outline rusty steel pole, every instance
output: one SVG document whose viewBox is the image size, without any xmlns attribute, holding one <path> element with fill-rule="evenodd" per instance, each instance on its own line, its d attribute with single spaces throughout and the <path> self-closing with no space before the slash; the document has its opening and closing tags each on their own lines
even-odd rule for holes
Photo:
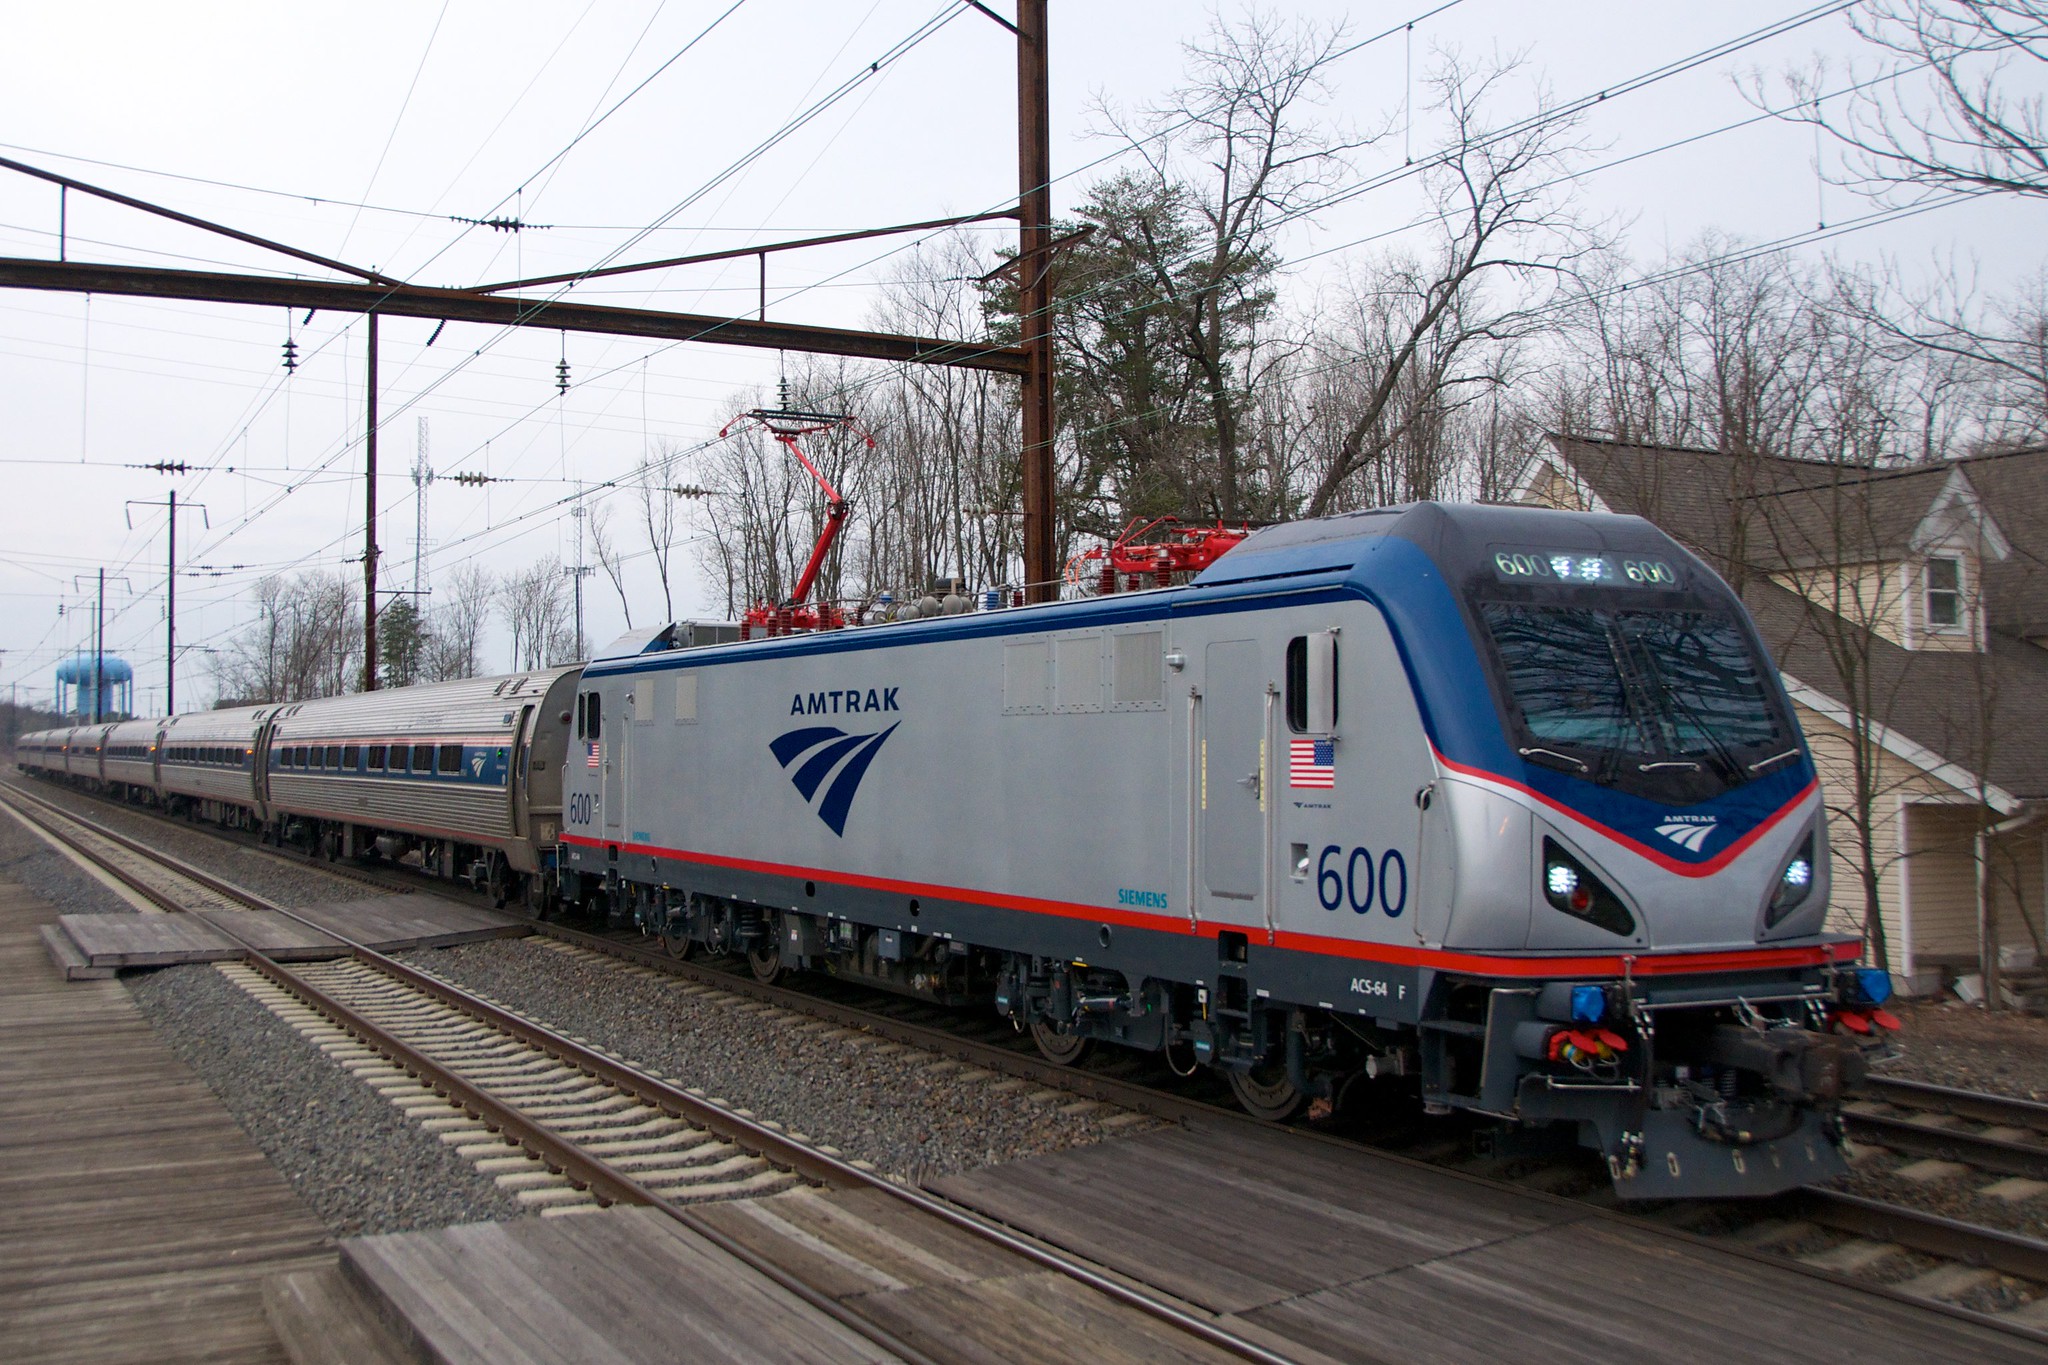
<svg viewBox="0 0 2048 1365">
<path fill-rule="evenodd" d="M 366 442 L 366 516 L 364 566 L 364 691 L 376 690 L 378 666 L 377 607 L 376 600 L 378 553 L 376 533 L 377 511 L 378 347 L 378 314 L 371 310 L 368 315 Z"/>
<path fill-rule="evenodd" d="M 166 685 L 167 701 L 164 715 L 175 715 L 175 622 L 176 524 L 177 506 L 175 489 L 171 489 L 168 496 L 168 541 L 166 595 Z"/>
<path fill-rule="evenodd" d="M 1022 347 L 1027 357 L 1022 383 L 1022 430 L 1023 558 L 1028 601 L 1053 601 L 1058 594 L 1055 548 L 1054 367 L 1048 245 L 1051 237 L 1049 94 L 1047 34 L 1047 0 L 1017 0 L 1020 251 L 1018 259 Z"/>
</svg>

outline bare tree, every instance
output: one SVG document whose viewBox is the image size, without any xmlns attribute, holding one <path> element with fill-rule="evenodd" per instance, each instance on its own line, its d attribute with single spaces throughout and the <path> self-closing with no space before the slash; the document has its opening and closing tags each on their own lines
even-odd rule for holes
<svg viewBox="0 0 2048 1365">
<path fill-rule="evenodd" d="M 2048 128 L 2040 94 L 2014 95 L 2013 86 L 2037 85 L 2048 59 L 2048 5 L 2038 0 L 1867 0 L 1849 13 L 1851 26 L 1878 54 L 1875 71 L 1852 69 L 1847 99 L 1831 102 L 1831 75 L 1821 64 L 1786 78 L 1792 101 L 1781 117 L 1822 127 L 1847 150 L 1847 170 L 1836 179 L 1863 194 L 1885 202 L 1914 203 L 1931 193 L 2005 193 L 2048 198 Z M 1754 102 L 1771 107 L 1760 86 L 1751 87 Z"/>
<path fill-rule="evenodd" d="M 590 509 L 587 525 L 594 552 L 601 567 L 614 588 L 621 603 L 627 629 L 632 630 L 631 606 L 624 584 L 624 562 L 618 547 L 609 535 L 610 507 L 601 502 Z"/>
<path fill-rule="evenodd" d="M 848 578 L 863 593 L 917 588 L 950 573 L 982 585 L 1014 583 L 1022 579 L 1018 521 L 1007 512 L 1020 501 L 1018 392 L 1013 383 L 989 373 L 942 366 L 911 366 L 883 372 L 857 401 L 878 441 L 877 449 L 856 456 L 861 503 L 849 528 Z M 977 296 L 958 284 L 985 274 L 994 261 L 957 233 L 908 256 L 872 320 L 883 331 L 969 338 L 984 330 Z"/>
<path fill-rule="evenodd" d="M 684 458 L 683 447 L 664 439 L 646 457 L 638 490 L 642 520 L 663 598 L 663 621 L 675 620 L 672 582 L 673 554 L 680 527 L 679 499 L 674 489 L 682 484 L 681 469 Z"/>
<path fill-rule="evenodd" d="M 1190 436 L 1189 420 L 1201 413 L 1200 452 L 1159 451 L 1156 472 L 1179 476 L 1172 507 L 1124 504 L 1124 512 L 1210 510 L 1227 519 L 1277 513 L 1280 489 L 1255 490 L 1245 480 L 1245 423 L 1272 356 L 1262 346 L 1276 307 L 1277 236 L 1283 225 L 1311 214 L 1331 193 L 1350 153 L 1372 139 L 1345 137 L 1303 117 L 1328 97 L 1328 70 L 1339 54 L 1342 30 L 1298 23 L 1286 28 L 1270 15 L 1254 13 L 1233 26 L 1213 17 L 1205 40 L 1187 46 L 1188 82 L 1134 124 L 1104 104 L 1101 120 L 1139 155 L 1144 168 L 1098 186 L 1084 215 L 1103 240 L 1091 252 L 1096 268 L 1075 270 L 1062 282 L 1070 307 L 1098 315 L 1074 342 L 1116 355 L 1129 373 L 1114 416 L 1121 423 L 1176 409 L 1181 420 L 1164 430 Z"/>
<path fill-rule="evenodd" d="M 1448 120 L 1447 140 L 1425 163 L 1423 176 L 1437 207 L 1442 240 L 1428 259 L 1392 258 L 1355 280 L 1346 329 L 1325 344 L 1349 361 L 1352 380 L 1332 421 L 1334 438 L 1320 455 L 1306 511 L 1317 516 L 1359 502 L 1358 476 L 1402 444 L 1428 441 L 1428 427 L 1499 378 L 1497 345 L 1528 335 L 1536 328 L 1549 292 L 1600 246 L 1600 231 L 1580 221 L 1561 185 L 1579 144 L 1575 119 L 1540 116 L 1495 128 L 1489 107 L 1516 69 L 1513 63 L 1475 69 L 1446 53 L 1430 77 L 1434 105 Z M 1513 282 L 1522 293 L 1509 297 L 1497 285 Z"/>
<path fill-rule="evenodd" d="M 544 556 L 525 570 L 507 578 L 499 588 L 499 612 L 510 634 L 512 668 L 533 669 L 571 660 L 574 654 L 573 615 L 566 571 L 557 557 Z"/>
<path fill-rule="evenodd" d="M 361 641 L 360 610 L 353 579 L 311 571 L 291 578 L 280 575 L 265 578 L 257 586 L 258 621 L 214 658 L 219 693 L 267 703 L 336 695 L 351 690 L 359 671 Z"/>
<path fill-rule="evenodd" d="M 428 615 L 426 652 L 421 674 L 428 680 L 449 680 L 478 676 L 483 670 L 482 642 L 499 589 L 495 579 L 489 571 L 472 562 L 461 564 L 444 578 L 439 602 Z"/>
</svg>

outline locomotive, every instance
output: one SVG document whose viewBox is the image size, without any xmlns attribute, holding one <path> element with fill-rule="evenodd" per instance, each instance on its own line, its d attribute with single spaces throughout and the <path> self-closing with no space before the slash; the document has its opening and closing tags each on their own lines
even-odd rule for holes
<svg viewBox="0 0 2048 1365">
<path fill-rule="evenodd" d="M 1768 657 L 1736 595 L 1704 564 L 1640 518 L 1428 502 L 1277 526 L 1256 532 L 1182 586 L 741 641 L 732 628 L 681 623 L 629 635 L 578 668 L 157 722 L 148 782 L 119 776 L 104 747 L 137 748 L 140 730 L 29 736 L 21 762 L 347 855 L 402 858 L 522 898 L 537 915 L 572 909 L 658 934 L 674 953 L 743 954 L 764 981 L 794 969 L 832 973 L 943 1004 L 994 1007 L 1061 1063 L 1106 1043 L 1161 1053 L 1182 1074 L 1212 1068 L 1259 1117 L 1318 1116 L 1407 1084 L 1431 1111 L 1491 1116 L 1524 1141 L 1592 1147 L 1624 1198 L 1776 1193 L 1844 1170 L 1839 1101 L 1887 1024 L 1888 977 L 1857 965 L 1859 941 L 1826 931 L 1827 838 L 1814 764 Z M 230 729 L 239 796 L 201 795 L 162 751 L 198 722 Z"/>
</svg>

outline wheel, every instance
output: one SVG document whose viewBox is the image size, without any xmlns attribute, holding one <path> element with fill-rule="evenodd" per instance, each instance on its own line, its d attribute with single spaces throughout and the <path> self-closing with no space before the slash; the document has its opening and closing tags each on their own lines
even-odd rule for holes
<svg viewBox="0 0 2048 1365">
<path fill-rule="evenodd" d="M 765 913 L 761 927 L 764 932 L 746 950 L 746 956 L 754 978 L 764 984 L 773 984 L 783 973 L 781 950 L 782 920 L 778 914 Z"/>
<path fill-rule="evenodd" d="M 1241 1107 L 1254 1117 L 1267 1122 L 1281 1122 L 1291 1117 L 1302 1108 L 1308 1097 L 1287 1078 L 1285 1066 L 1268 1063 L 1244 1070 L 1232 1069 L 1228 1071 L 1229 1084 Z"/>
<path fill-rule="evenodd" d="M 1033 1040 L 1043 1056 L 1056 1064 L 1066 1066 L 1079 1064 L 1092 1050 L 1094 1040 L 1061 1032 L 1041 1014 L 1033 1017 L 1029 1026 Z"/>
<path fill-rule="evenodd" d="M 697 945 L 693 939 L 685 932 L 661 935 L 662 946 L 668 955 L 678 960 L 688 960 L 692 955 Z"/>
</svg>

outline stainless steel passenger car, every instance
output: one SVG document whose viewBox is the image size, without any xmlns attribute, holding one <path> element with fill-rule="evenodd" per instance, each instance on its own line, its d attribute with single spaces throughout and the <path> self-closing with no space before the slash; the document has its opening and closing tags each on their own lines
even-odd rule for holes
<svg viewBox="0 0 2048 1365">
<path fill-rule="evenodd" d="M 106 790 L 111 794 L 126 799 L 140 797 L 154 804 L 158 796 L 157 762 L 160 722 L 148 718 L 122 722 L 110 727 L 103 742 L 102 775 Z"/>
<path fill-rule="evenodd" d="M 282 836 L 321 847 L 333 857 L 372 851 L 491 887 L 502 898 L 538 879 L 542 895 L 559 830 L 561 763 L 576 668 L 556 668 L 523 674 L 448 682 L 285 705 L 268 714 L 259 751 L 267 818 Z"/>
<path fill-rule="evenodd" d="M 260 826 L 264 816 L 257 750 L 271 707 L 243 707 L 180 714 L 158 722 L 159 799 L 169 811 L 250 829 Z"/>
</svg>

